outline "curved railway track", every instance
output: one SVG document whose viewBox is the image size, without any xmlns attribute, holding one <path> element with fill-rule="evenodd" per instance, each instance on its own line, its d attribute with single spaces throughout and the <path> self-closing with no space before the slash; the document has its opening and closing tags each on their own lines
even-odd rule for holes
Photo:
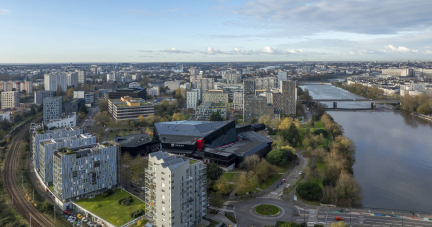
<svg viewBox="0 0 432 227">
<path fill-rule="evenodd" d="M 4 180 L 4 186 L 10 199 L 11 199 L 13 203 L 13 207 L 22 215 L 27 222 L 31 222 L 31 226 L 38 227 L 55 227 L 55 225 L 36 209 L 32 203 L 28 201 L 25 194 L 19 186 L 18 184 L 17 175 L 19 159 L 19 147 L 25 135 L 29 130 L 31 123 L 37 121 L 35 120 L 28 123 L 19 132 L 12 142 L 8 153 L 6 158 L 3 172 Z"/>
</svg>

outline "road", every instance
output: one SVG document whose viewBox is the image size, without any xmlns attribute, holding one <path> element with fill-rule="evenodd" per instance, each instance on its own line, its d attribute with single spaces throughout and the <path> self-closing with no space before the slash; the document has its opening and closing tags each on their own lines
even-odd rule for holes
<svg viewBox="0 0 432 227">
<path fill-rule="evenodd" d="M 86 117 L 81 123 L 81 128 L 83 128 L 86 132 L 88 127 L 94 124 L 94 122 L 93 118 L 100 110 L 98 106 L 96 104 L 94 108 L 91 108 Z"/>
<path fill-rule="evenodd" d="M 54 227 L 54 225 L 35 208 L 27 199 L 24 193 L 18 185 L 17 177 L 17 173 L 19 160 L 19 146 L 25 135 L 29 131 L 30 123 L 28 123 L 21 129 L 17 135 L 13 140 L 6 158 L 3 172 L 5 188 L 8 195 L 12 202 L 14 207 L 24 218 L 27 222 L 31 223 L 31 226 L 40 227 Z"/>
</svg>

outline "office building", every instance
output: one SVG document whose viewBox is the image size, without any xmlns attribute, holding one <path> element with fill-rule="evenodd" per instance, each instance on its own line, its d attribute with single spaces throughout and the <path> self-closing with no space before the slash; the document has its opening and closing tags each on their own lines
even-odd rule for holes
<svg viewBox="0 0 432 227">
<path fill-rule="evenodd" d="M 220 115 L 225 119 L 227 119 L 228 113 L 228 104 L 226 103 L 219 103 L 209 102 L 205 102 L 199 106 L 196 111 L 196 120 L 199 121 L 208 121 L 209 118 L 212 113 L 215 113 L 219 111 Z"/>
<path fill-rule="evenodd" d="M 11 109 L 20 107 L 20 92 L 18 91 L 7 91 L 1 93 L 1 109 L 6 109 L 10 108 Z"/>
<path fill-rule="evenodd" d="M 255 81 L 252 79 L 246 79 L 248 80 L 243 80 L 244 90 L 244 95 L 255 95 Z"/>
<path fill-rule="evenodd" d="M 77 127 L 71 127 L 61 128 L 50 130 L 44 130 L 42 126 L 38 125 L 37 124 L 31 132 L 31 146 L 32 160 L 33 166 L 38 172 L 39 168 L 39 142 L 43 140 L 61 138 L 74 136 L 83 133 L 83 129 L 81 129 Z"/>
<path fill-rule="evenodd" d="M 212 90 L 214 87 L 214 79 L 212 78 L 203 78 L 199 79 L 196 79 L 196 87 L 197 89 L 201 89 L 202 92 L 207 92 L 205 91 Z"/>
<path fill-rule="evenodd" d="M 187 108 L 190 109 L 196 109 L 199 103 L 199 89 L 194 89 L 190 91 L 187 91 Z"/>
<path fill-rule="evenodd" d="M 86 72 L 84 71 L 78 71 L 78 83 L 81 84 L 85 84 L 86 82 Z"/>
<path fill-rule="evenodd" d="M 207 102 L 220 103 L 225 103 L 227 104 L 229 100 L 228 95 L 228 93 L 224 93 L 223 90 L 209 90 L 208 92 L 204 92 L 203 94 L 202 101 L 203 103 Z"/>
<path fill-rule="evenodd" d="M 78 73 L 76 72 L 72 72 L 74 73 L 67 73 L 67 86 L 77 88 L 78 86 Z"/>
<path fill-rule="evenodd" d="M 161 151 L 149 154 L 149 166 L 145 169 L 146 195 L 145 205 L 146 209 L 146 217 L 152 225 L 157 226 L 187 227 L 191 227 L 199 225 L 206 214 L 207 197 L 206 192 L 206 167 L 202 162 L 184 157 L 177 157 Z"/>
<path fill-rule="evenodd" d="M 43 140 L 39 142 L 39 171 L 37 172 L 41 178 L 42 182 L 43 182 L 47 185 L 52 185 L 53 177 L 53 156 L 54 152 L 61 148 L 69 148 L 80 147 L 93 144 L 96 144 L 96 137 L 90 134 L 82 134 L 76 135 L 70 137 L 58 138 L 54 138 Z"/>
<path fill-rule="evenodd" d="M 109 99 L 108 102 L 109 106 L 108 106 L 110 114 L 112 115 L 115 120 L 138 120 L 139 116 L 147 117 L 151 114 L 154 114 L 154 105 L 145 101 L 145 100 L 138 98 L 134 99 L 128 96 L 126 96 L 119 99 Z"/>
<path fill-rule="evenodd" d="M 43 114 L 44 124 L 48 123 L 49 121 L 50 120 L 57 119 L 61 118 L 62 110 L 62 97 L 47 97 L 49 98 L 44 98 L 43 103 Z"/>
<path fill-rule="evenodd" d="M 107 73 L 107 82 L 111 82 L 115 81 L 115 79 L 114 74 L 109 73 L 108 75 Z"/>
<path fill-rule="evenodd" d="M 67 75 L 63 73 L 57 73 L 55 74 L 45 74 L 44 77 L 44 85 L 45 91 L 53 91 L 62 90 L 60 91 L 66 92 L 67 91 L 68 79 Z"/>
<path fill-rule="evenodd" d="M 43 103 L 43 99 L 46 98 L 51 97 L 53 96 L 53 92 L 51 91 L 35 91 L 34 94 L 34 98 L 35 102 L 33 103 L 37 104 L 41 104 Z"/>
<path fill-rule="evenodd" d="M 64 210 L 70 206 L 70 202 L 84 198 L 94 197 L 96 195 L 102 193 L 108 189 L 117 188 L 119 181 L 119 174 L 120 154 L 119 147 L 113 143 L 107 143 L 71 148 L 64 148 L 54 152 L 53 159 L 53 176 L 54 194 L 60 202 Z"/>
<path fill-rule="evenodd" d="M 237 71 L 231 70 L 226 73 L 226 78 L 227 84 L 236 84 L 238 80 L 237 75 Z"/>
</svg>

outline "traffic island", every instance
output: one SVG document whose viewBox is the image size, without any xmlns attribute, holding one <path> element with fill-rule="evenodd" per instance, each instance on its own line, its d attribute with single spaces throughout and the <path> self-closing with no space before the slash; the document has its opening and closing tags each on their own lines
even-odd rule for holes
<svg viewBox="0 0 432 227">
<path fill-rule="evenodd" d="M 282 208 L 280 208 L 274 205 L 263 204 L 261 205 L 257 205 L 255 208 L 253 207 L 255 214 L 272 217 L 279 216 L 280 213 Z"/>
</svg>

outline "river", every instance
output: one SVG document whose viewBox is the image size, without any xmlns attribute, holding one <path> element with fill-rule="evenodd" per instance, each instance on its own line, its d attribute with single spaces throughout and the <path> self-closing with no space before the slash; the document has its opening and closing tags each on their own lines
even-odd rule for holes
<svg viewBox="0 0 432 227">
<path fill-rule="evenodd" d="M 353 167 L 355 177 L 362 187 L 363 193 L 363 206 L 371 208 L 383 208 L 410 211 L 417 211 L 432 212 L 432 124 L 426 121 L 398 111 L 376 112 L 371 111 L 363 112 L 334 112 L 328 112 L 344 129 L 344 135 L 351 139 L 356 147 L 356 161 Z M 311 96 L 316 99 L 355 99 L 362 98 L 340 88 L 328 85 L 306 85 L 301 87 L 309 90 Z M 354 102 L 338 103 L 338 107 L 357 107 L 371 104 Z"/>
</svg>

